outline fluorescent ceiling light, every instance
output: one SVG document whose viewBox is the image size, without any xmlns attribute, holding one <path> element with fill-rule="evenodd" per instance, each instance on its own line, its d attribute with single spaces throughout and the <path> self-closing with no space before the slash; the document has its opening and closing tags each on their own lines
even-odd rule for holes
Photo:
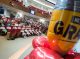
<svg viewBox="0 0 80 59">
<path fill-rule="evenodd" d="M 40 1 L 36 0 L 32 0 L 40 4 L 50 8 L 53 9 L 53 7 L 45 4 Z"/>
</svg>

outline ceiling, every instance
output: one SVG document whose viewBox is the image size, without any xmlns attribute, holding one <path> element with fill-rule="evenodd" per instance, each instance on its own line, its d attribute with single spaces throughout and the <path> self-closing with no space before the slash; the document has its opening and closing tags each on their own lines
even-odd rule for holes
<svg viewBox="0 0 80 59">
<path fill-rule="evenodd" d="M 30 2 L 31 5 L 43 10 L 50 12 L 53 10 L 57 1 L 58 0 L 51 0 L 54 1 L 54 4 L 51 3 L 46 0 L 28 0 L 26 1 Z"/>
<path fill-rule="evenodd" d="M 40 9 L 51 12 L 54 8 L 57 1 L 58 0 L 17 0 L 21 2 L 22 1 L 24 2 L 22 3 L 28 6 L 31 5 Z M 53 4 L 49 2 L 52 1 L 53 3 Z"/>
<path fill-rule="evenodd" d="M 57 0 L 17 0 L 19 1 L 23 1 L 25 4 L 34 6 L 40 9 L 51 12 L 54 8 L 56 6 L 54 4 L 56 4 Z M 11 3 L 9 2 L 13 0 L 5 0 L 7 1 L 3 0 L 0 0 L 0 2 L 3 2 L 9 4 L 7 3 Z M 55 3 L 53 4 L 51 3 L 46 1 L 53 1 Z"/>
<path fill-rule="evenodd" d="M 23 4 L 21 5 L 16 4 L 18 3 L 12 2 L 15 4 L 13 5 L 10 4 L 11 1 L 16 1 L 14 0 L 5 0 L 7 1 L 3 0 L 0 0 L 0 3 L 7 5 L 11 7 L 18 8 L 16 9 L 14 10 L 19 11 L 17 9 L 22 10 L 26 12 L 27 12 L 27 9 L 23 7 L 27 7 L 30 6 L 30 5 L 42 10 L 48 13 L 52 11 L 54 9 L 55 5 L 53 5 L 55 4 L 57 0 L 53 0 L 54 2 L 55 3 L 53 4 L 49 2 L 45 1 L 47 0 L 18 0 Z M 47 16 L 44 15 L 45 17 L 50 18 L 49 15 L 51 14 L 47 15 L 46 13 Z M 28 6 L 24 6 L 23 3 L 27 5 Z M 13 10 L 15 9 L 11 8 L 9 9 Z M 42 17 L 42 13 L 41 16 L 39 15 L 41 17 Z M 22 1 L 23 1 L 23 2 L 22 3 Z M 9 8 L 9 7 L 8 6 L 8 8 Z"/>
</svg>

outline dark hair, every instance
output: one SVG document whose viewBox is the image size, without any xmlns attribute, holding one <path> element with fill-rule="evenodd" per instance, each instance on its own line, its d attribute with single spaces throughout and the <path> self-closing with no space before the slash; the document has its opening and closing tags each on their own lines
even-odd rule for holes
<svg viewBox="0 0 80 59">
<path fill-rule="evenodd" d="M 1 14 L 0 16 L 0 20 L 2 18 Z"/>
</svg>

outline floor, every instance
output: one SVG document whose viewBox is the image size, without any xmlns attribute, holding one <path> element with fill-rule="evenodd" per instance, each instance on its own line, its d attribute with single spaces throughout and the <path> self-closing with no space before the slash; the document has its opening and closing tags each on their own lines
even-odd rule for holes
<svg viewBox="0 0 80 59">
<path fill-rule="evenodd" d="M 30 53 L 30 51 L 32 50 L 32 44 L 31 44 L 32 40 L 35 36 L 32 36 L 32 37 L 18 38 L 14 40 L 6 40 L 6 37 L 2 37 L 2 36 L 0 36 L 0 59 L 23 59 L 25 55 L 25 56 Z M 25 51 L 26 51 L 26 52 Z M 25 53 L 24 52 L 25 52 Z"/>
</svg>

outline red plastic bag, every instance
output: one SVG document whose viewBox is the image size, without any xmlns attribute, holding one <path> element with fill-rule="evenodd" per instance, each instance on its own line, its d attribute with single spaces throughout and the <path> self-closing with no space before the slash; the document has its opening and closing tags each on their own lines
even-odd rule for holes
<svg viewBox="0 0 80 59">
<path fill-rule="evenodd" d="M 28 57 L 24 58 L 27 59 L 29 58 L 30 59 L 63 59 L 58 53 L 47 48 L 42 47 L 38 47 L 36 48 L 30 53 Z"/>
<path fill-rule="evenodd" d="M 43 36 L 39 36 L 39 37 L 34 38 L 32 42 L 32 44 L 34 48 L 39 47 L 43 47 L 50 48 L 49 41 L 48 43 L 48 38 Z"/>
</svg>

